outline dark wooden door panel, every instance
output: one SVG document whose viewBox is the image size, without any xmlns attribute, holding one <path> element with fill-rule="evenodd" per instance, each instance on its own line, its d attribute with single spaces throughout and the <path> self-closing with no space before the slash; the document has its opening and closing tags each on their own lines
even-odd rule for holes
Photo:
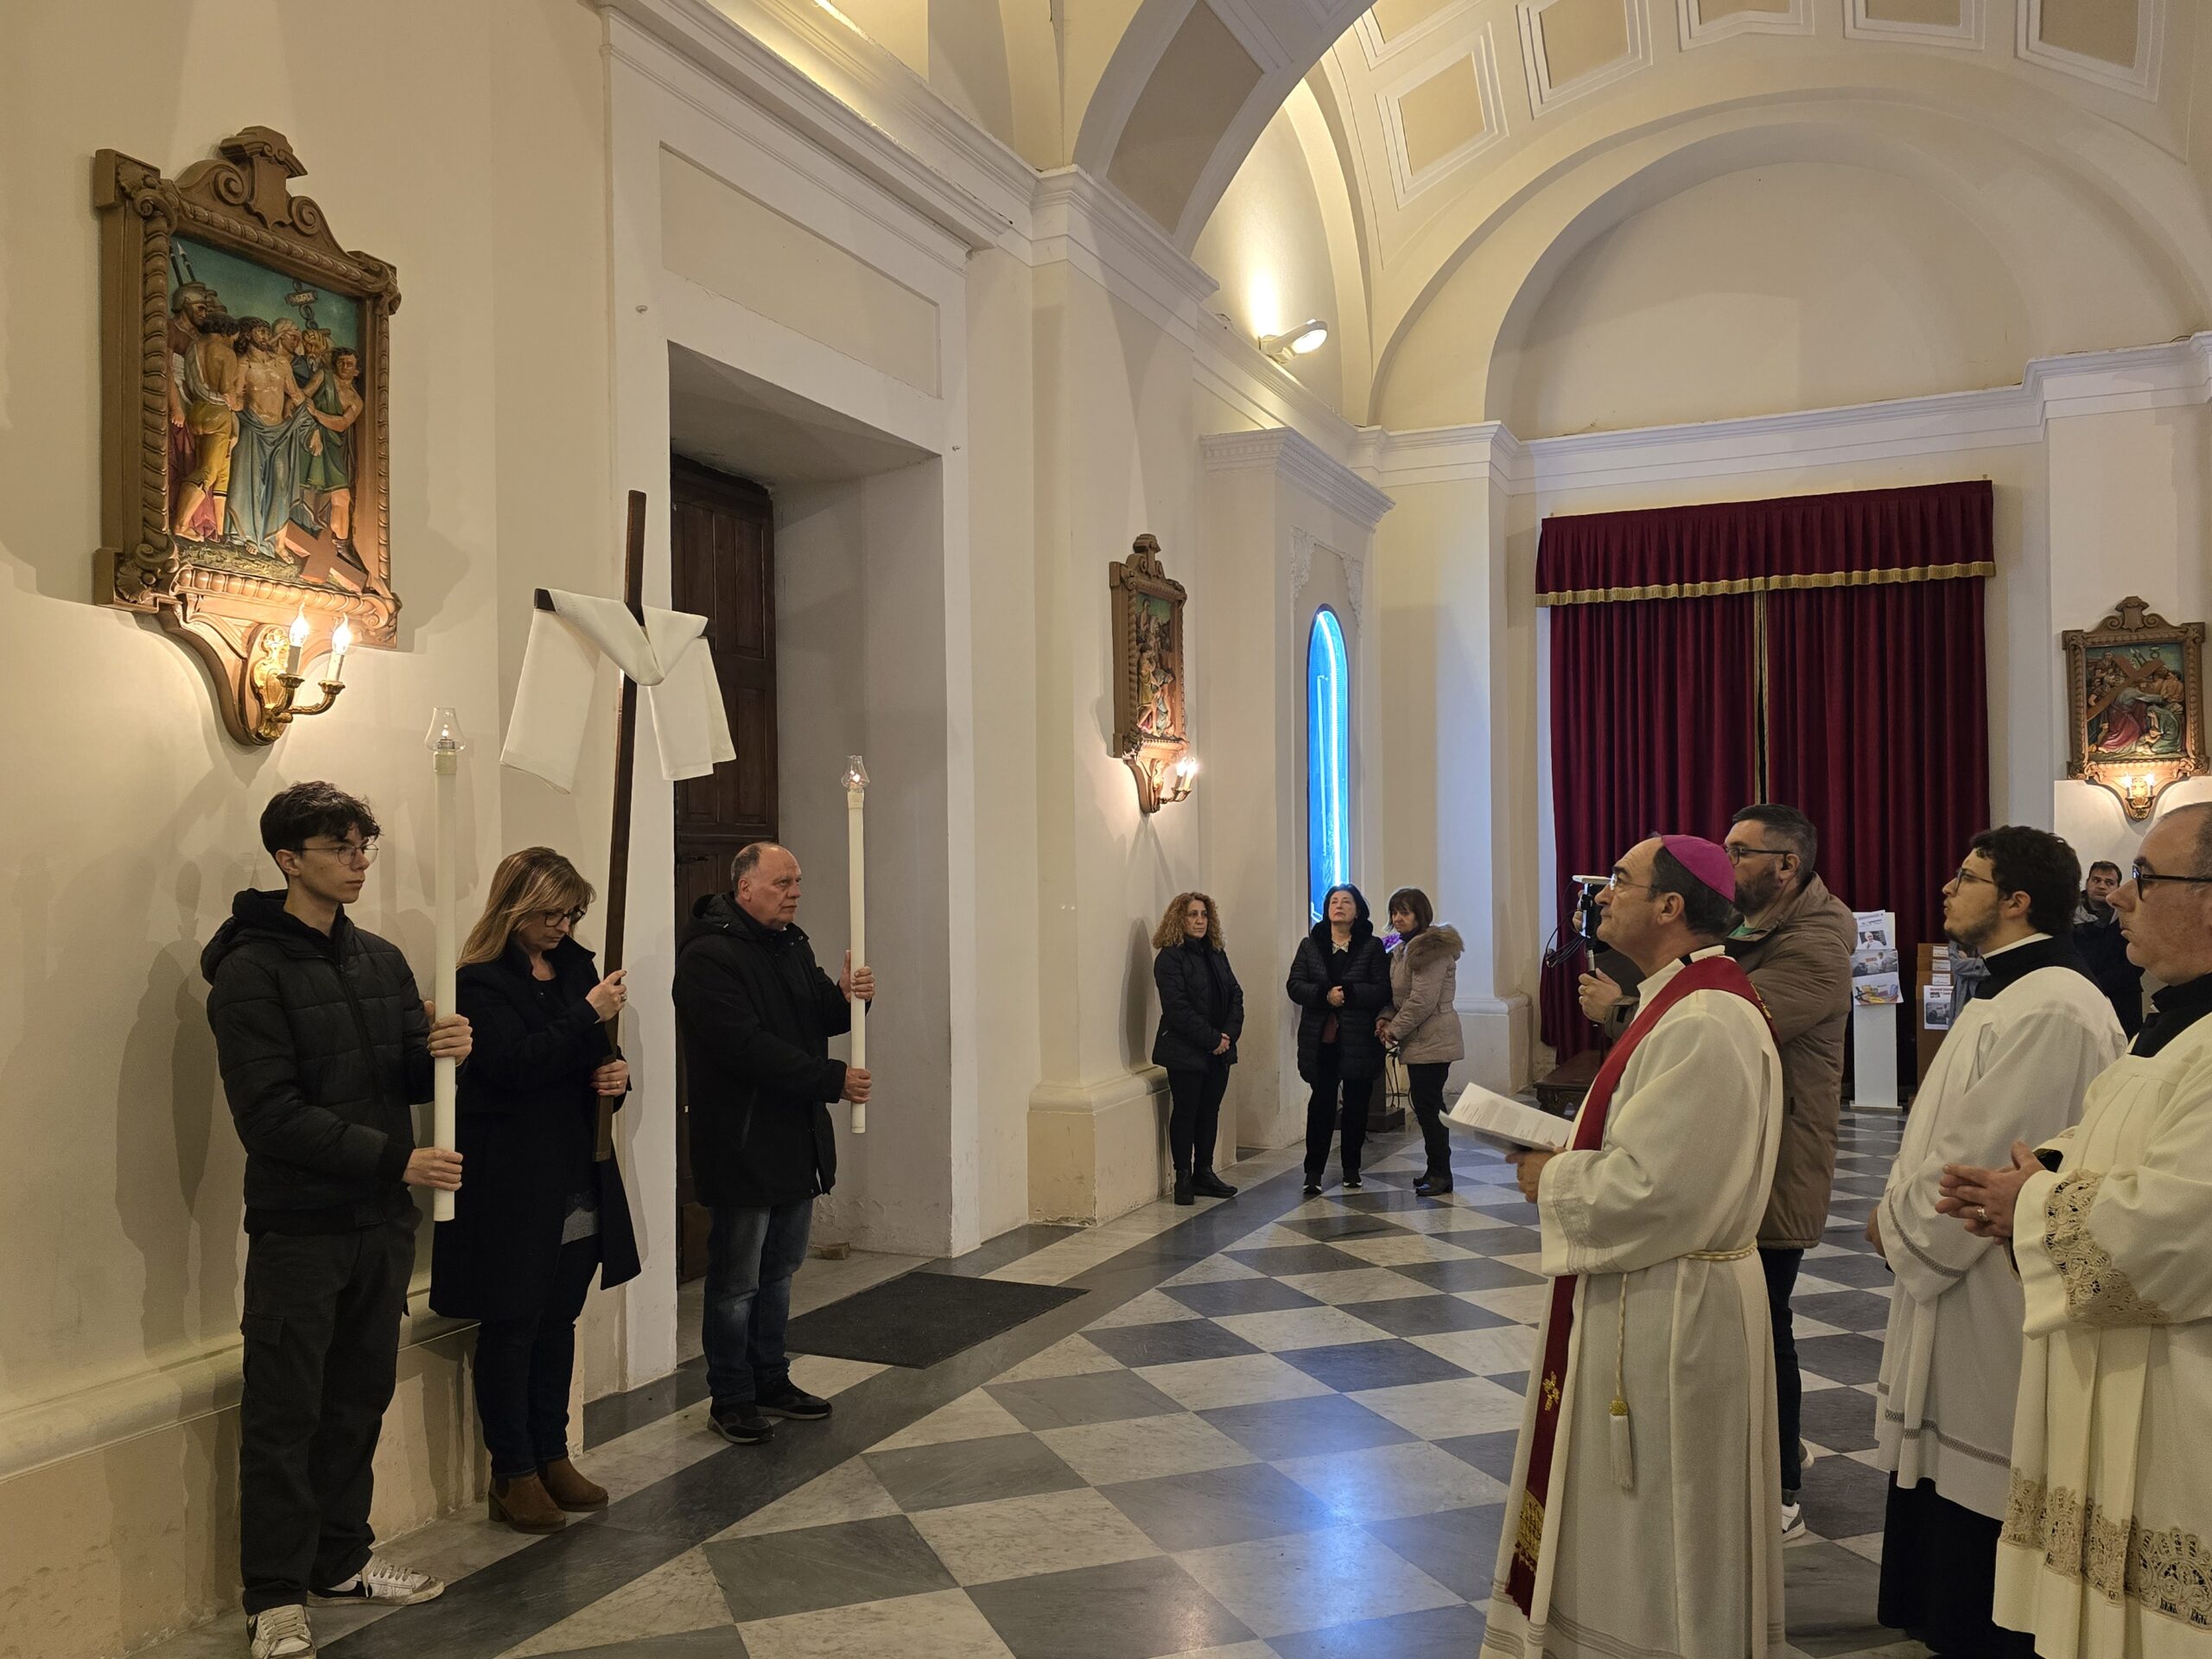
<svg viewBox="0 0 2212 1659">
<path fill-rule="evenodd" d="M 706 777 L 676 785 L 675 892 L 678 927 L 687 923 L 698 899 L 728 889 L 730 859 L 746 843 L 778 836 L 773 533 L 771 499 L 759 486 L 675 458 L 671 465 L 672 597 L 675 608 L 708 616 L 709 640 L 737 756 Z M 687 1090 L 678 1070 L 678 1279 L 690 1280 L 705 1272 L 709 1212 L 697 1203 L 690 1159 Z"/>
</svg>

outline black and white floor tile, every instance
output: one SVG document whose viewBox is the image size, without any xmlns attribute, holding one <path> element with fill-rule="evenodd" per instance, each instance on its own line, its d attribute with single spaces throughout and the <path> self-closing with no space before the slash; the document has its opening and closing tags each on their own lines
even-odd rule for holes
<svg viewBox="0 0 2212 1659">
<path fill-rule="evenodd" d="M 695 1360 L 666 1383 L 593 1408 L 588 1466 L 612 1489 L 613 1505 L 554 1538 L 529 1541 L 470 1517 L 395 1541 L 391 1553 L 455 1580 L 441 1602 L 375 1618 L 322 1612 L 317 1622 L 332 1659 L 686 1658 L 897 1655 L 901 1659 L 1416 1659 L 1477 1651 L 1543 1285 L 1534 1216 L 1493 1154 L 1463 1147 L 1456 1192 L 1440 1202 L 1414 1195 L 1419 1144 L 1395 1136 L 1372 1142 L 1366 1190 L 1301 1199 L 1295 1149 L 1258 1155 L 1236 1167 L 1242 1196 L 1194 1210 L 1159 1204 L 1100 1229 L 1025 1228 L 938 1270 L 1084 1287 L 1068 1306 L 925 1372 L 803 1358 L 798 1380 L 837 1402 L 831 1423 L 785 1426 L 770 1448 L 728 1448 L 704 1427 L 703 1377 Z M 1887 1310 L 1888 1273 L 1860 1234 L 1897 1141 L 1897 1118 L 1847 1116 L 1827 1241 L 1808 1255 L 1796 1299 L 1805 1391 L 1807 1539 L 1786 1553 L 1792 1651 L 1825 1659 L 1923 1653 L 1873 1623 L 1885 1477 L 1873 1465 L 1873 1385 Z M 154 1649 L 161 1659 L 244 1651 L 235 1618 Z"/>
</svg>

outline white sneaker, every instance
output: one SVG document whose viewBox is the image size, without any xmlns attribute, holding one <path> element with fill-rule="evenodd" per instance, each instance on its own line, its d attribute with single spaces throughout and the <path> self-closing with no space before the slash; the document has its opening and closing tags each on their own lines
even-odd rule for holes
<svg viewBox="0 0 2212 1659">
<path fill-rule="evenodd" d="M 1787 1543 L 1806 1537 L 1808 1534 L 1808 1528 L 1802 1516 L 1802 1503 L 1788 1503 L 1781 1507 L 1781 1522 L 1783 1541 Z"/>
<path fill-rule="evenodd" d="M 429 1574 L 410 1569 L 374 1554 L 359 1573 L 340 1585 L 311 1592 L 318 1601 L 361 1602 L 386 1606 L 411 1605 L 437 1598 L 447 1588 L 445 1582 Z"/>
<path fill-rule="evenodd" d="M 256 1615 L 248 1615 L 251 1659 L 308 1659 L 318 1652 L 304 1606 L 296 1603 L 270 1607 Z"/>
</svg>

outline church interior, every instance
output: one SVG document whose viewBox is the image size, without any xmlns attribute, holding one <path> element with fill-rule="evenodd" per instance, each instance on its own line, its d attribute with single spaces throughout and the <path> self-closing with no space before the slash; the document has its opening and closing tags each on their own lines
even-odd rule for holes
<svg viewBox="0 0 2212 1659">
<path fill-rule="evenodd" d="M 1411 1117 L 1376 1122 L 1365 1190 L 1303 1188 L 1300 1010 L 1276 988 L 1334 885 L 1421 889 L 1459 937 L 1452 1084 L 1529 1099 L 1597 1041 L 1573 1004 L 1574 880 L 1661 830 L 1720 839 L 1737 805 L 1797 798 L 1840 849 L 1823 873 L 1848 908 L 1895 917 L 1894 1006 L 1862 1009 L 1827 1223 L 1796 1285 L 1809 1536 L 1786 1554 L 1789 1655 L 1921 1654 L 1873 1616 L 1884 1503 L 1872 1414 L 1890 1274 L 1861 1239 L 1931 1039 L 1923 995 L 1951 861 L 1987 824 L 2037 825 L 2125 871 L 2162 813 L 2209 800 L 2200 654 L 2212 582 L 2212 22 L 2190 0 L 392 0 L 372 8 L 266 0 L 21 0 L 0 7 L 13 73 L 0 119 L 0 667 L 18 716 L 0 810 L 13 1161 L 0 1228 L 0 1659 L 242 1654 L 238 1556 L 245 1197 L 200 959 L 240 889 L 276 885 L 257 823 L 278 790 L 321 779 L 374 804 L 382 851 L 349 915 L 402 949 L 427 993 L 448 911 L 473 918 L 507 854 L 556 848 L 626 914 L 628 1096 L 613 1129 L 642 1270 L 584 1305 L 570 1409 L 608 1509 L 538 1539 L 488 1523 L 468 1322 L 432 1311 L 426 1218 L 374 1468 L 377 1537 L 451 1586 L 435 1605 L 316 1614 L 330 1655 L 1315 1659 L 1477 1652 L 1544 1300 L 1536 1214 L 1496 1153 L 1455 1140 L 1456 1191 L 1430 1199 Z M 686 1141 L 674 984 L 683 925 L 758 841 L 804 866 L 801 923 L 835 979 L 866 874 L 868 1106 L 832 1105 L 838 1168 L 795 1282 L 794 1326 L 908 1276 L 1035 1294 L 1034 1311 L 918 1364 L 796 1351 L 795 1380 L 837 1408 L 753 1448 L 709 1434 L 700 1322 L 708 1225 Z M 645 686 L 633 750 L 617 747 L 635 676 L 598 666 L 560 780 L 511 763 L 543 592 L 623 596 L 702 618 L 730 746 L 677 776 L 677 682 Z M 1246 1003 L 1218 1135 L 1233 1198 L 1175 1204 L 1153 972 L 1162 906 L 1211 893 Z M 168 373 L 223 399 L 197 349 L 252 296 L 294 321 L 221 359 L 245 410 L 289 328 L 303 380 L 270 389 L 296 442 L 211 444 Z M 2096 653 L 2148 629 L 2172 679 L 2108 715 Z M 437 713 L 466 744 L 447 775 L 424 743 Z M 65 731 L 38 713 L 63 690 L 91 699 Z M 867 769 L 865 865 L 844 773 Z"/>
</svg>

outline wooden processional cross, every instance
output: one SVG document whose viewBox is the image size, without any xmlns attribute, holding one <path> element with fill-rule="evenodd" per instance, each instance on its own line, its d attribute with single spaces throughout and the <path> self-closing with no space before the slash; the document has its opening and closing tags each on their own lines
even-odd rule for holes
<svg viewBox="0 0 2212 1659">
<path fill-rule="evenodd" d="M 604 976 L 623 966 L 638 709 L 637 682 L 617 668 L 621 684 L 618 721 L 602 949 L 599 965 Z M 632 617 L 643 627 L 642 591 L 647 497 L 642 491 L 628 492 L 623 601 Z M 603 1096 L 598 1102 L 595 1158 L 604 1162 L 613 1156 L 613 1103 Z M 609 1042 L 620 1055 L 620 1014 L 606 1021 Z M 540 588 L 534 594 L 535 609 L 547 613 L 555 609 L 550 592 Z"/>
</svg>

